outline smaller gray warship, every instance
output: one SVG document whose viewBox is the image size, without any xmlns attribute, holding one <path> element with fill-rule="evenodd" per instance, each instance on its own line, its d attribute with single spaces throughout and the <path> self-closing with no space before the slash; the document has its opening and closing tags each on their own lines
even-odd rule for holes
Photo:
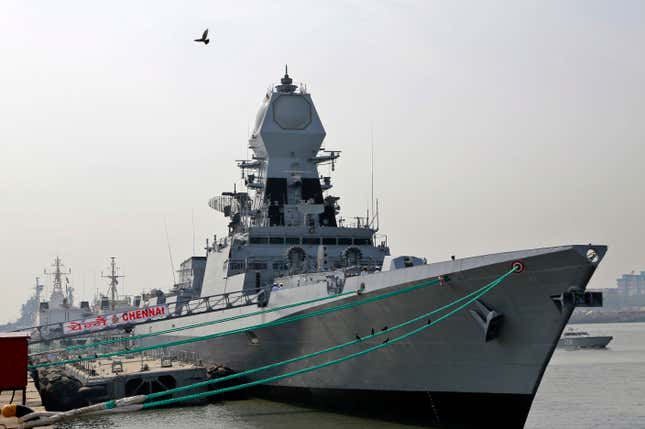
<svg viewBox="0 0 645 429">
<path fill-rule="evenodd" d="M 82 301 L 79 306 L 74 306 L 74 289 L 70 286 L 69 275 L 72 269 L 66 269 L 60 257 L 56 257 L 51 266 L 53 270 L 49 271 L 45 270 L 44 273 L 51 276 L 52 280 L 51 287 L 51 293 L 48 301 L 39 302 L 38 309 L 35 319 L 35 325 L 44 327 L 39 331 L 33 334 L 37 337 L 44 333 L 42 329 L 47 331 L 59 329 L 61 323 L 78 319 L 86 318 L 93 314 L 87 301 Z"/>
<path fill-rule="evenodd" d="M 591 336 L 588 332 L 569 329 L 564 332 L 558 343 L 558 348 L 571 350 L 582 349 L 604 349 L 612 340 L 614 336 Z"/>
<path fill-rule="evenodd" d="M 35 281 L 34 292 L 21 307 L 19 318 L 13 322 L 8 323 L 0 326 L 0 331 L 15 331 L 32 327 L 37 324 L 37 316 L 42 293 L 44 289 L 44 285 L 40 283 L 40 278 L 36 277 Z"/>
<path fill-rule="evenodd" d="M 74 290 L 69 281 L 70 269 L 66 269 L 60 257 L 56 257 L 49 272 L 46 268 L 43 274 L 51 276 L 51 292 L 48 300 L 43 300 L 45 286 L 40 282 L 40 278 L 36 276 L 36 283 L 33 294 L 21 307 L 20 317 L 14 322 L 0 325 L 0 331 L 32 331 L 32 339 L 37 341 L 42 338 L 55 336 L 63 333 L 62 328 L 62 323 L 85 318 L 94 315 L 88 301 L 81 301 L 79 306 L 74 306 Z"/>
</svg>

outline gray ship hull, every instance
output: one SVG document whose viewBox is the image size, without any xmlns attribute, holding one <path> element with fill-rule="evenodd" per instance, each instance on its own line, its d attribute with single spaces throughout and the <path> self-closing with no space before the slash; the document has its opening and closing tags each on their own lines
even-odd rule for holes
<svg viewBox="0 0 645 429">
<path fill-rule="evenodd" d="M 244 319 L 244 323 L 181 331 L 182 337 L 157 337 L 148 341 L 165 341 L 241 327 L 354 301 L 433 279 L 440 275 L 449 275 L 449 284 L 427 287 L 380 301 L 329 314 L 279 326 L 255 331 L 253 335 L 241 334 L 184 345 L 182 349 L 195 351 L 206 361 L 221 364 L 239 371 L 309 353 L 353 339 L 356 334 L 367 335 L 372 330 L 401 323 L 453 301 L 477 289 L 508 271 L 514 261 L 522 261 L 526 267 L 525 272 L 512 274 L 507 280 L 480 300 L 486 307 L 504 315 L 498 337 L 486 342 L 483 329 L 467 309 L 416 336 L 364 356 L 313 372 L 273 382 L 264 388 L 277 398 L 290 391 L 300 400 L 309 399 L 314 403 L 344 407 L 362 403 L 392 405 L 402 402 L 425 414 L 429 423 L 451 424 L 456 423 L 480 427 L 523 427 L 542 376 L 574 307 L 570 305 L 557 305 L 555 298 L 576 288 L 583 291 L 606 250 L 605 246 L 594 246 L 599 258 L 592 262 L 585 256 L 589 246 L 563 246 L 497 254 L 431 264 L 347 279 L 345 290 L 356 289 L 360 281 L 366 284 L 366 293 L 295 312 Z M 256 380 L 333 359 L 381 342 L 376 339 L 303 362 L 256 374 Z M 306 286 L 272 294 L 269 307 L 307 298 Z M 182 324 L 204 321 L 188 317 Z M 161 322 L 154 330 L 170 327 Z M 219 313 L 214 318 L 226 317 Z"/>
<path fill-rule="evenodd" d="M 587 337 L 569 338 L 561 338 L 558 343 L 558 347 L 564 349 L 568 349 L 572 350 L 579 349 L 602 349 L 606 348 L 609 343 L 613 338 L 612 336 L 585 336 Z"/>
</svg>

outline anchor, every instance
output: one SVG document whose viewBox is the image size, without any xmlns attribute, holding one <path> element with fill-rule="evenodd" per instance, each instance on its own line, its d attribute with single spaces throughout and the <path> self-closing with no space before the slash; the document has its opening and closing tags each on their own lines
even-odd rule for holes
<svg viewBox="0 0 645 429">
<path fill-rule="evenodd" d="M 551 295 L 550 297 L 560 312 L 571 309 L 575 307 L 602 307 L 603 303 L 603 297 L 602 292 L 595 292 L 583 291 L 581 288 L 573 287 L 568 290 L 570 291 L 557 295 Z"/>
<path fill-rule="evenodd" d="M 480 300 L 476 300 L 474 304 L 478 305 L 476 310 L 468 310 L 473 318 L 480 326 L 484 334 L 485 342 L 488 342 L 498 337 L 504 315 L 491 309 Z"/>
</svg>

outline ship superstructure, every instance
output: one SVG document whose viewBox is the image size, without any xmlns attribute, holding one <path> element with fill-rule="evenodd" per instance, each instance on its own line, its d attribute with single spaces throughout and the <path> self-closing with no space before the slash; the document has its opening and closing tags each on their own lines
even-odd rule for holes
<svg viewBox="0 0 645 429">
<path fill-rule="evenodd" d="M 325 131 L 311 98 L 303 85 L 296 86 L 286 72 L 279 84 L 266 93 L 257 114 L 254 129 L 248 144 L 253 153 L 252 159 L 237 161 L 247 188 L 247 192 L 226 192 L 209 200 L 209 206 L 230 219 L 228 235 L 208 245 L 208 258 L 202 294 L 216 294 L 239 288 L 257 291 L 273 282 L 276 277 L 312 272 L 319 272 L 355 267 L 371 271 L 380 267 L 389 250 L 385 241 L 374 246 L 376 229 L 370 219 L 358 217 L 353 225 L 342 224 L 337 218 L 339 198 L 328 193 L 332 186 L 331 177 L 320 175 L 318 166 L 325 163 L 335 163 L 341 151 L 321 151 Z M 221 282 L 222 277 L 229 279 L 243 273 L 245 277 L 229 282 Z"/>
<path fill-rule="evenodd" d="M 172 330 L 167 334 L 142 339 L 143 344 L 202 336 L 266 323 L 399 290 L 440 279 L 436 286 L 423 288 L 382 301 L 247 332 L 184 344 L 186 350 L 198 353 L 205 362 L 222 363 L 238 372 L 322 350 L 369 332 L 408 321 L 469 294 L 515 267 L 521 267 L 503 285 L 492 291 L 469 309 L 410 339 L 339 365 L 274 381 L 264 386 L 273 398 L 285 393 L 300 400 L 309 399 L 334 406 L 359 403 L 382 404 L 381 408 L 413 405 L 436 424 L 464 423 L 474 427 L 522 427 L 543 374 L 563 330 L 576 305 L 596 306 L 595 295 L 584 292 L 588 282 L 606 252 L 606 245 L 567 245 L 523 250 L 429 263 L 422 257 L 391 255 L 386 241 L 376 239 L 377 229 L 369 215 L 350 225 L 339 220 L 339 197 L 331 195 L 331 177 L 320 176 L 319 165 L 337 161 L 340 152 L 322 150 L 325 131 L 310 94 L 286 73 L 263 97 L 249 142 L 252 158 L 238 161 L 247 189 L 225 192 L 209 200 L 209 205 L 229 219 L 227 235 L 207 242 L 206 262 L 198 256 L 183 262 L 181 281 L 167 295 L 159 292 L 142 297 L 140 306 L 171 305 L 173 317 L 134 326 L 135 334 Z M 295 363 L 263 372 L 258 379 L 301 368 Z M 311 366 L 340 356 L 343 352 L 332 352 L 306 363 Z M 258 308 L 294 308 L 257 315 Z M 209 310 L 196 314 L 191 298 Z M 322 297 L 331 297 L 324 304 L 313 302 Z M 210 312 L 212 299 L 221 306 Z M 357 291 L 361 294 L 339 295 L 342 291 Z M 226 323 L 206 323 L 221 319 Z"/>
</svg>

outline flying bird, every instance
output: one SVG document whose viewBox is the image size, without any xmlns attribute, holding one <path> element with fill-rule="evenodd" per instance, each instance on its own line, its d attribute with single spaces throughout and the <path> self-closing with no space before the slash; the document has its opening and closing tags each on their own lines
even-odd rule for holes
<svg viewBox="0 0 645 429">
<path fill-rule="evenodd" d="M 203 33 L 200 39 L 194 39 L 195 42 L 203 42 L 206 46 L 210 41 L 210 39 L 208 39 L 208 34 L 209 30 L 207 28 Z"/>
</svg>

